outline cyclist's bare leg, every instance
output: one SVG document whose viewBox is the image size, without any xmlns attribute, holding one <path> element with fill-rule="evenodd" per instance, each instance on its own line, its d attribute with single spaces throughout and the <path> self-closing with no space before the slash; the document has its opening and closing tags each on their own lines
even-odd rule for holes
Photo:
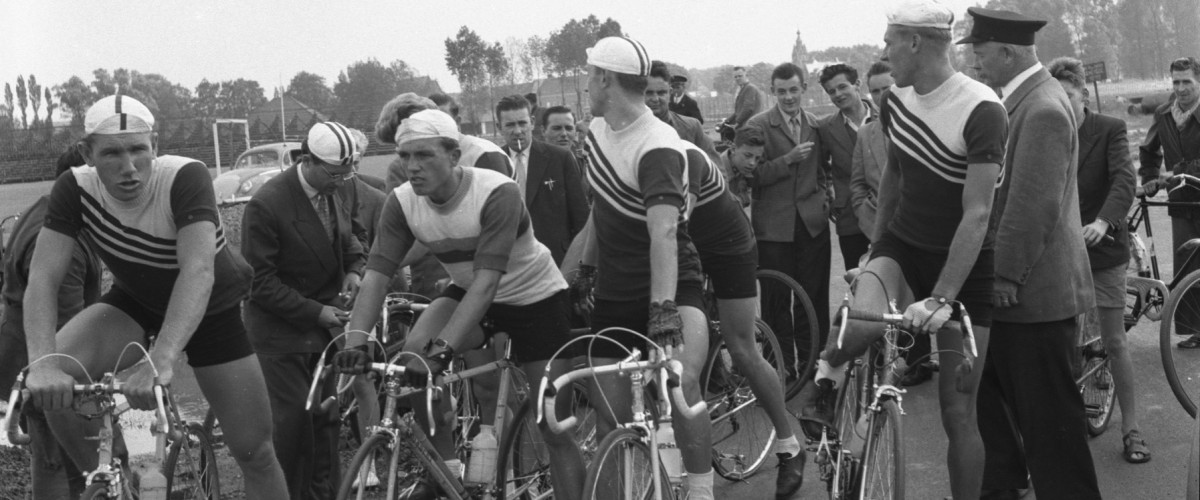
<svg viewBox="0 0 1200 500">
<path fill-rule="evenodd" d="M 271 412 L 265 381 L 256 356 L 251 355 L 218 365 L 194 368 L 196 379 L 201 390 L 222 425 L 224 441 L 241 469 L 247 498 L 278 499 L 288 499 L 288 491 L 283 472 L 276 458 L 272 440 L 272 419 L 263 417 Z"/>
<path fill-rule="evenodd" d="M 937 341 L 941 368 L 938 384 L 942 424 L 948 438 L 947 464 L 951 482 L 951 488 L 954 499 L 974 500 L 980 497 L 985 456 L 984 447 L 977 423 L 976 410 L 976 400 L 986 357 L 990 328 L 976 324 L 973 329 L 979 355 L 964 385 L 970 392 L 960 392 L 957 387 L 957 369 L 964 358 L 954 354 L 947 354 L 943 351 L 963 352 L 962 334 L 958 328 L 944 328 L 938 332 Z"/>
<path fill-rule="evenodd" d="M 682 349 L 676 349 L 673 356 L 683 364 L 682 387 L 687 401 L 692 404 L 704 400 L 700 380 L 708 352 L 707 320 L 703 312 L 693 306 L 679 306 L 679 312 L 683 322 L 684 344 Z M 673 427 L 677 436 L 676 440 L 681 452 L 685 470 L 691 474 L 701 474 L 711 472 L 712 435 L 711 430 L 711 420 L 704 415 L 690 421 L 683 418 L 673 404 Z"/>
<path fill-rule="evenodd" d="M 718 299 L 721 333 L 735 364 L 746 377 L 755 396 L 764 407 L 776 430 L 777 439 L 783 440 L 792 436 L 791 417 L 787 411 L 781 382 L 775 370 L 762 356 L 754 344 L 754 327 L 756 298 L 744 298 L 742 299 Z"/>
<path fill-rule="evenodd" d="M 481 424 L 490 425 L 495 422 L 496 414 L 496 401 L 499 395 L 500 379 L 495 376 L 481 376 L 470 379 L 474 396 L 479 403 Z M 474 368 L 496 360 L 501 356 L 500 346 L 496 345 L 494 349 L 488 348 L 471 350 L 462 353 L 466 368 Z M 496 428 L 497 435 L 501 430 Z"/>
<path fill-rule="evenodd" d="M 359 427 L 363 441 L 368 437 L 370 428 L 378 424 L 379 418 L 378 394 L 372 381 L 365 375 L 359 375 L 354 378 L 351 389 L 358 404 L 358 409 L 355 422 Z"/>
<path fill-rule="evenodd" d="M 556 499 L 574 500 L 580 497 L 585 479 L 585 467 L 578 445 L 571 434 L 555 435 L 544 423 L 538 427 L 548 447 L 550 456 L 551 478 Z M 523 370 L 531 384 L 541 378 L 545 374 L 546 360 L 524 363 Z M 571 415 L 571 407 L 572 399 L 568 390 L 555 400 L 559 421 Z M 571 359 L 560 359 L 555 361 L 550 373 L 551 382 L 571 369 Z M 535 414 L 531 412 L 529 417 L 533 418 Z"/>
<path fill-rule="evenodd" d="M 857 280 L 851 300 L 851 307 L 858 310 L 887 312 L 889 298 L 897 301 L 897 307 L 902 311 L 915 300 L 898 263 L 890 257 L 879 257 L 869 261 Z M 838 335 L 834 332 L 830 333 L 826 349 L 820 356 L 831 365 L 837 367 L 864 354 L 870 345 L 882 336 L 883 330 L 878 323 L 851 320 L 848 325 L 842 348 L 837 348 Z"/>
<path fill-rule="evenodd" d="M 450 298 L 442 297 L 433 301 L 421 315 L 409 334 L 404 351 L 423 354 L 430 341 L 439 337 L 443 328 L 455 311 L 459 302 Z M 455 454 L 452 430 L 454 422 L 449 419 L 442 419 L 436 423 L 437 427 L 435 435 L 429 438 L 432 444 L 443 459 L 452 460 Z M 466 351 L 482 344 L 483 340 L 482 328 L 473 328 L 464 338 L 444 338 L 457 352 Z M 442 398 L 434 411 L 435 416 L 445 414 L 448 409 L 449 398 Z M 426 420 L 424 411 L 418 411 L 418 422 L 427 428 L 429 424 Z M 407 362 L 407 358 L 400 361 Z"/>
<path fill-rule="evenodd" d="M 108 304 L 95 304 L 86 308 L 68 322 L 56 335 L 56 352 L 69 355 L 79 360 L 87 374 L 75 363 L 63 358 L 49 358 L 42 363 L 54 363 L 81 383 L 99 379 L 106 372 L 117 372 L 142 360 L 141 350 L 132 347 L 121 361 L 121 366 L 114 365 L 128 343 L 144 344 L 145 331 L 127 314 Z M 82 472 L 96 470 L 98 441 L 91 439 L 97 436 L 102 425 L 100 419 L 90 420 L 78 416 L 71 408 L 59 411 L 45 412 L 46 420 L 53 434 L 69 457 Z"/>
<path fill-rule="evenodd" d="M 1124 310 L 1120 308 L 1098 308 L 1102 340 L 1110 362 L 1110 367 L 1122 418 L 1122 436 L 1133 430 L 1139 430 L 1135 376 L 1124 327 Z"/>
</svg>

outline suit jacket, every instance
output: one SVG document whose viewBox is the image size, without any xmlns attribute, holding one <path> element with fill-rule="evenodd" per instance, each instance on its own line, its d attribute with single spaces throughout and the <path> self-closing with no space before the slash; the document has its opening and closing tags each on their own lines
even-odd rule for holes
<svg viewBox="0 0 1200 500">
<path fill-rule="evenodd" d="M 575 160 L 575 156 L 570 150 L 551 144 L 535 140 L 530 145 L 526 176 L 525 204 L 530 214 L 536 239 L 549 249 L 557 265 L 561 266 L 563 259 L 575 236 L 586 224 L 590 211 L 583 189 L 581 171 Z M 505 153 L 511 155 L 511 151 L 504 145 Z"/>
<path fill-rule="evenodd" d="M 851 202 L 850 181 L 851 183 L 853 154 L 858 135 L 857 131 L 853 129 L 840 111 L 836 111 L 832 114 L 820 119 L 817 126 L 821 141 L 822 163 L 831 170 L 835 196 L 831 209 L 838 235 L 850 235 L 862 233 Z M 870 117 L 877 117 L 877 112 L 871 102 L 863 100 Z"/>
<path fill-rule="evenodd" d="M 1164 162 L 1173 174 L 1187 173 L 1198 176 L 1195 168 L 1184 168 L 1184 162 L 1200 159 L 1200 113 L 1195 113 L 1186 120 L 1182 129 L 1177 125 L 1172 115 L 1172 109 L 1176 102 L 1172 99 L 1157 108 L 1153 115 L 1154 119 L 1143 143 L 1139 148 L 1140 166 L 1138 171 L 1143 183 L 1157 178 Z M 1200 219 L 1200 209 L 1180 207 L 1168 207 L 1168 214 L 1172 217 L 1182 217 L 1190 219 Z M 1192 201 L 1186 189 L 1167 194 L 1170 201 Z"/>
<path fill-rule="evenodd" d="M 684 92 L 677 104 L 673 99 L 669 103 L 669 110 L 684 116 L 688 116 L 694 118 L 702 124 L 704 120 L 703 116 L 696 101 Z"/>
<path fill-rule="evenodd" d="M 753 83 L 748 83 L 740 89 L 735 99 L 734 112 L 727 121 L 731 121 L 735 124 L 735 128 L 742 126 L 751 118 L 761 113 L 766 110 L 767 100 L 764 93 Z"/>
<path fill-rule="evenodd" d="M 1126 136 L 1126 126 L 1124 121 L 1110 116 L 1094 113 L 1088 110 L 1079 129 L 1079 160 L 1078 183 L 1082 224 L 1088 224 L 1099 218 L 1108 222 L 1115 242 L 1107 244 L 1103 243 L 1088 248 L 1089 261 L 1093 269 L 1102 269 L 1120 265 L 1128 262 L 1128 229 L 1126 223 L 1126 216 L 1133 202 L 1135 188 L 1134 171 Z"/>
<path fill-rule="evenodd" d="M 781 157 L 797 145 L 785 118 L 777 106 L 750 119 L 746 125 L 760 129 L 765 137 L 764 160 L 755 170 L 752 181 L 752 223 L 756 238 L 761 241 L 793 242 L 796 217 L 801 217 L 811 236 L 817 236 L 827 230 L 832 184 L 827 165 L 821 164 L 822 144 L 816 127 L 817 119 L 810 113 L 802 110 L 800 142 L 814 142 L 811 154 L 803 161 L 789 164 Z"/>
<path fill-rule="evenodd" d="M 247 204 L 243 218 L 243 254 L 254 270 L 251 294 L 244 311 L 245 324 L 256 352 L 276 354 L 321 352 L 331 339 L 330 331 L 316 324 L 323 305 L 340 305 L 338 298 L 346 272 L 361 272 L 365 259 L 363 248 L 351 229 L 352 208 L 336 191 L 332 196 L 331 212 L 336 215 L 336 231 L 332 242 L 325 231 L 311 202 L 300 184 L 298 166 L 294 166 L 266 183 Z"/>
<path fill-rule="evenodd" d="M 992 217 L 995 239 L 995 270 L 997 277 L 1018 283 L 1018 306 L 994 309 L 993 319 L 1014 323 L 1037 323 L 1061 320 L 1075 316 L 1094 306 L 1094 289 L 1082 235 L 1077 178 L 1079 141 L 1073 112 L 1062 86 L 1042 68 L 1019 86 L 1004 102 L 1009 114 L 1009 132 L 1006 152 L 1004 180 L 997 194 Z"/>
<path fill-rule="evenodd" d="M 851 203 L 860 228 L 865 235 L 872 236 L 876 215 L 878 189 L 883 167 L 887 160 L 887 139 L 879 120 L 873 120 L 862 126 L 859 130 L 852 159 L 852 171 L 850 185 Z"/>
<path fill-rule="evenodd" d="M 669 110 L 668 110 L 666 122 L 675 129 L 680 138 L 695 145 L 707 154 L 715 162 L 719 156 L 711 139 L 705 134 L 701 123 L 690 117 L 684 116 Z"/>
</svg>

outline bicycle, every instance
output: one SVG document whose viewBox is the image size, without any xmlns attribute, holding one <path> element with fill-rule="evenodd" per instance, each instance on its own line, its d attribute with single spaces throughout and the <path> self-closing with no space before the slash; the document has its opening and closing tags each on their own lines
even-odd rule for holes
<svg viewBox="0 0 1200 500">
<path fill-rule="evenodd" d="M 884 335 L 870 347 L 865 355 L 854 360 L 847 372 L 847 378 L 838 390 L 833 428 L 825 426 L 819 439 L 809 441 L 809 451 L 814 453 L 821 479 L 828 484 L 830 498 L 834 500 L 855 499 L 903 499 L 905 494 L 905 452 L 903 444 L 902 397 L 906 391 L 899 387 L 899 381 L 908 366 L 899 350 L 904 317 L 892 299 L 886 313 L 854 310 L 849 307 L 849 293 L 837 311 L 838 345 L 841 349 L 849 319 L 884 323 Z M 978 355 L 969 317 L 960 304 L 954 304 L 962 320 L 947 322 L 944 328 L 959 327 L 964 339 L 964 352 L 940 351 L 964 356 L 969 371 Z"/>
<path fill-rule="evenodd" d="M 202 499 L 214 500 L 219 498 L 219 477 L 213 448 L 199 424 L 184 422 L 167 389 L 159 384 L 154 389 L 157 403 L 155 423 L 149 429 L 155 437 L 155 451 L 152 458 L 136 471 L 114 454 L 115 420 L 131 408 L 127 402 L 117 402 L 115 395 L 123 394 L 124 386 L 110 371 L 100 381 L 73 385 L 73 406 L 76 413 L 89 419 L 101 419 L 103 427 L 95 439 L 99 441 L 97 469 L 86 473 L 86 487 L 81 498 L 85 500 L 116 498 L 129 500 Z M 28 444 L 31 438 L 20 431 L 14 411 L 9 411 L 3 424 L 13 444 Z M 22 400 L 28 400 L 30 392 L 22 387 L 28 366 L 19 374 L 9 399 L 10 409 L 16 409 Z"/>
<path fill-rule="evenodd" d="M 757 316 L 776 338 L 785 332 L 792 332 L 794 336 L 800 324 L 807 324 L 809 333 L 806 346 L 802 346 L 800 340 L 806 339 L 797 339 L 796 346 L 797 353 L 796 365 L 789 371 L 785 388 L 785 398 L 790 400 L 798 394 L 806 382 L 812 378 L 822 345 L 819 332 L 815 307 L 802 286 L 789 276 L 781 272 L 767 269 L 759 269 L 756 273 L 759 302 Z M 767 311 L 773 310 L 770 304 L 783 305 L 778 309 L 791 312 L 785 317 L 775 317 Z"/>
<path fill-rule="evenodd" d="M 554 434 L 571 433 L 579 421 L 573 416 L 559 422 L 555 414 L 555 398 L 568 385 L 585 379 L 607 374 L 628 375 L 631 386 L 633 422 L 621 424 L 604 438 L 588 467 L 583 494 L 585 500 L 611 500 L 615 498 L 626 500 L 677 498 L 682 486 L 682 463 L 677 455 L 671 462 L 673 470 L 664 465 L 660 455 L 665 448 L 677 449 L 674 443 L 660 442 L 660 433 L 671 421 L 671 399 L 685 419 L 701 418 L 706 412 L 706 402 L 688 406 L 681 387 L 682 363 L 670 358 L 670 352 L 635 332 L 624 330 L 645 339 L 652 349 L 650 360 L 640 360 L 642 353 L 637 349 L 626 349 L 628 356 L 615 364 L 578 368 L 560 376 L 551 383 L 547 375 L 542 378 L 538 395 L 539 423 L 544 420 Z M 658 392 L 657 405 L 646 406 L 646 391 L 652 381 Z M 610 328 L 596 334 L 574 338 L 572 342 L 588 339 L 611 341 L 602 334 L 619 328 Z"/>
</svg>

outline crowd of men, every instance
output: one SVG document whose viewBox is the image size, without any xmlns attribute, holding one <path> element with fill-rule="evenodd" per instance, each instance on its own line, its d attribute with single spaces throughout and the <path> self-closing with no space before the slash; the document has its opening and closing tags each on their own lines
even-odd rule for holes
<svg viewBox="0 0 1200 500">
<path fill-rule="evenodd" d="M 1042 498 L 1101 498 L 1083 424 L 1085 408 L 1072 376 L 1077 317 L 1095 308 L 1122 410 L 1122 455 L 1133 464 L 1151 460 L 1140 432 L 1133 370 L 1121 325 L 1129 234 L 1125 224 L 1136 182 L 1123 121 L 1090 111 L 1082 64 L 1071 58 L 1039 63 L 1033 41 L 1045 22 L 1007 11 L 971 8 L 972 32 L 952 41 L 953 12 L 934 0 L 909 0 L 890 9 L 882 59 L 865 69 L 834 63 L 815 76 L 837 111 L 821 118 L 801 106 L 811 75 L 791 62 L 776 66 L 769 77 L 774 103 L 736 67 L 736 108 L 720 125 L 733 133 L 718 147 L 703 129 L 704 117 L 679 76 L 630 38 L 604 38 L 588 51 L 590 120 L 567 107 L 538 108 L 535 96 L 505 96 L 494 108 L 502 145 L 459 133 L 452 98 L 401 94 L 383 107 L 373 135 L 398 153 L 384 180 L 357 173 L 368 136 L 335 122 L 316 123 L 306 135 L 299 160 L 259 190 L 245 207 L 240 256 L 227 244 L 206 168 L 193 159 L 158 154 L 151 111 L 128 96 L 105 97 L 88 109 L 79 147 L 61 160 L 55 188 L 26 212 L 5 251 L 4 322 L 0 329 L 0 387 L 7 387 L 30 360 L 27 426 L 34 437 L 34 498 L 78 496 L 82 471 L 96 468 L 95 424 L 70 412 L 72 382 L 108 371 L 129 341 L 148 346 L 150 363 L 128 358 L 130 403 L 150 409 L 154 383 L 171 383 L 174 362 L 186 358 L 225 430 L 225 441 L 242 470 L 248 498 L 332 499 L 339 480 L 337 411 L 311 413 L 303 408 L 315 363 L 330 348 L 339 371 L 358 375 L 374 353 L 366 339 L 389 289 L 410 288 L 435 299 L 408 335 L 414 371 L 445 368 L 456 354 L 477 350 L 496 330 L 511 333 L 514 354 L 532 380 L 568 369 L 570 359 L 546 364 L 577 326 L 626 328 L 678 349 L 687 399 L 702 400 L 699 376 L 708 350 L 702 276 L 710 278 L 726 343 L 776 429 L 776 498 L 790 498 L 801 487 L 806 459 L 776 374 L 752 345 L 757 303 L 779 337 L 789 378 L 797 378 L 812 335 L 825 347 L 805 397 L 802 430 L 812 438 L 827 424 L 848 363 L 882 335 L 878 325 L 851 320 L 844 344 L 828 339 L 833 234 L 846 269 L 860 268 L 852 307 L 882 312 L 895 299 L 915 337 L 904 384 L 919 384 L 933 376 L 924 359 L 934 334 L 940 349 L 963 350 L 962 338 L 945 323 L 971 318 L 981 359 L 973 366 L 943 355 L 938 387 L 942 423 L 949 440 L 946 460 L 953 498 L 1016 499 L 1032 486 Z M 1187 56 L 1170 63 L 1174 97 L 1158 108 L 1140 156 L 1142 183 L 1151 191 L 1176 175 L 1200 172 L 1200 64 Z M 689 499 L 713 498 L 709 420 L 675 419 Z M 755 269 L 778 270 L 800 283 L 817 309 L 817 330 L 771 319 L 790 316 L 787 297 L 756 288 Z M 578 444 L 545 430 L 557 497 L 575 499 L 584 480 Z M 610 403 L 597 424 L 602 435 L 630 417 L 628 383 L 601 377 L 593 387 Z M 1176 245 L 1200 234 L 1194 211 L 1172 211 Z M 974 79 L 955 70 L 949 54 L 954 43 L 972 45 Z M 371 384 L 356 380 L 364 429 L 376 418 Z M 438 486 L 423 478 L 405 488 L 402 499 L 435 498 Z M 603 342 L 590 354 L 599 364 L 624 352 Z M 455 456 L 449 432 L 436 432 L 433 444 L 447 457 Z M 110 291 L 99 293 L 100 261 L 115 277 Z M 1189 332 L 1179 348 L 1200 348 L 1200 332 Z M 623 347 L 643 345 L 635 335 L 612 334 Z M 70 353 L 82 364 L 42 358 L 51 353 Z M 341 331 L 349 333 L 341 350 L 330 343 Z"/>
</svg>

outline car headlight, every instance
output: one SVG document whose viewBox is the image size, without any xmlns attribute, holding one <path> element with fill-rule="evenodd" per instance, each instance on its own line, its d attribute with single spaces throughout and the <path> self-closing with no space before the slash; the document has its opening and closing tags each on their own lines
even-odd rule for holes
<svg viewBox="0 0 1200 500">
<path fill-rule="evenodd" d="M 242 195 L 247 194 L 253 189 L 254 184 L 252 179 L 249 179 L 242 182 L 239 186 L 237 193 Z"/>
</svg>

